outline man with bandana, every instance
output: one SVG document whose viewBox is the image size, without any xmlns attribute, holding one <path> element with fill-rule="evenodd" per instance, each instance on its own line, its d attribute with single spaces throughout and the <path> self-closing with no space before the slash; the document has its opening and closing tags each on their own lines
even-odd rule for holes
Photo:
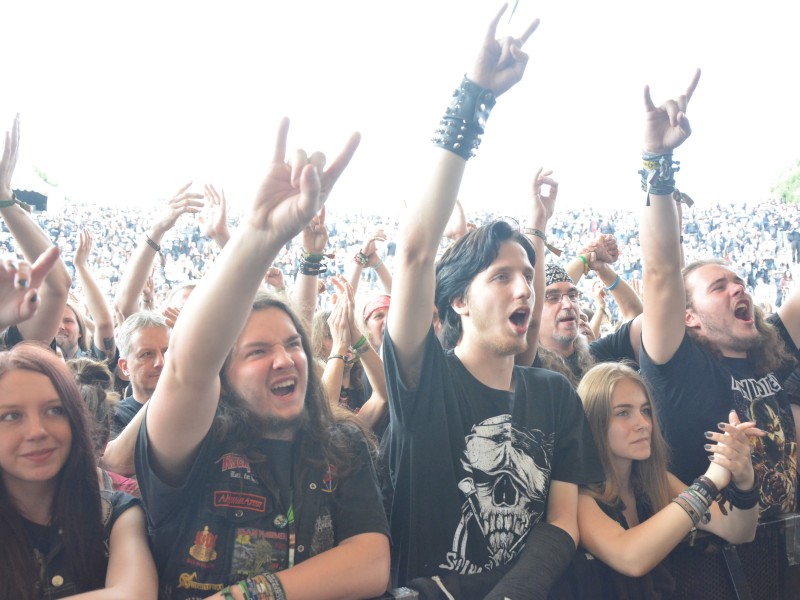
<svg viewBox="0 0 800 600">
<path fill-rule="evenodd" d="M 597 362 L 605 362 L 625 360 L 638 362 L 638 342 L 641 331 L 641 317 L 625 322 L 616 333 L 590 343 L 580 332 L 580 304 L 582 295 L 565 269 L 558 265 L 550 263 L 545 268 L 545 280 L 544 301 L 539 334 L 539 347 L 533 366 L 547 368 L 562 373 L 576 385 L 583 375 Z"/>
</svg>

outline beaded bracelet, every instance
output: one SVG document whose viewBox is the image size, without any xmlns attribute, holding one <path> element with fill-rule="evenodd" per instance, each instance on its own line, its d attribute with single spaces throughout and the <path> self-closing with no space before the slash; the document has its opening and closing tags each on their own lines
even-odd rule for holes
<svg viewBox="0 0 800 600">
<path fill-rule="evenodd" d="M 474 156 L 474 152 L 479 147 L 486 122 L 496 102 L 495 95 L 492 90 L 482 88 L 464 76 L 459 88 L 454 91 L 452 100 L 440 122 L 434 136 L 431 140 L 435 146 L 443 148 L 460 156 L 466 160 Z"/>
<path fill-rule="evenodd" d="M 613 291 L 619 284 L 621 280 L 621 278 L 619 274 L 618 273 L 615 280 L 609 287 L 605 288 L 609 291 Z"/>
<path fill-rule="evenodd" d="M 362 267 L 367 267 L 369 264 L 369 257 L 359 250 L 354 257 L 353 261 Z"/>
</svg>

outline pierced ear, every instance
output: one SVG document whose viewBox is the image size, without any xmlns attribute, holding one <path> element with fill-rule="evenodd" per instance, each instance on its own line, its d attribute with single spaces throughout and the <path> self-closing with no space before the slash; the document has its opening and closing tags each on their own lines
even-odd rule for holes
<svg viewBox="0 0 800 600">
<path fill-rule="evenodd" d="M 459 296 L 451 301 L 451 305 L 455 312 L 461 316 L 465 316 L 469 314 L 469 310 L 468 305 L 463 296 Z"/>
</svg>

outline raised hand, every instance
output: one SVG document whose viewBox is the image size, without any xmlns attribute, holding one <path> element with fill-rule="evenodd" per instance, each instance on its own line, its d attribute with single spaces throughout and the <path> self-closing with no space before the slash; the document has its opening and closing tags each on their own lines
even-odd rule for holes
<svg viewBox="0 0 800 600">
<path fill-rule="evenodd" d="M 529 57 L 520 49 L 539 25 L 539 19 L 535 19 L 518 38 L 508 36 L 499 40 L 495 38 L 497 26 L 508 6 L 506 2 L 501 8 L 489 25 L 485 34 L 481 48 L 471 70 L 467 73 L 467 77 L 482 88 L 491 89 L 495 95 L 499 96 L 521 80 Z"/>
<path fill-rule="evenodd" d="M 322 254 L 327 244 L 329 237 L 325 224 L 326 210 L 323 206 L 319 213 L 313 217 L 303 229 L 302 236 L 302 245 L 303 249 L 312 254 Z"/>
<path fill-rule="evenodd" d="M 558 182 L 551 177 L 553 170 L 544 171 L 543 167 L 540 167 L 533 181 L 532 192 L 533 210 L 534 214 L 541 212 L 544 216 L 546 221 L 550 219 L 553 215 L 558 193 Z M 549 187 L 547 195 L 542 195 L 542 189 L 546 185 Z"/>
<path fill-rule="evenodd" d="M 59 257 L 59 250 L 55 247 L 51 247 L 40 255 L 33 265 L 25 261 L 18 261 L 12 254 L 0 260 L 0 328 L 16 325 L 33 317 L 38 309 L 40 302 L 38 291 L 45 277 L 55 264 Z"/>
<path fill-rule="evenodd" d="M 206 184 L 204 188 L 208 211 L 207 216 L 200 219 L 203 229 L 203 235 L 214 240 L 228 240 L 230 236 L 227 220 L 227 204 L 225 194 L 223 188 L 218 193 L 212 184 Z"/>
<path fill-rule="evenodd" d="M 165 319 L 167 326 L 173 329 L 182 309 L 175 307 L 168 307 L 163 310 L 163 315 Z"/>
<path fill-rule="evenodd" d="M 377 252 L 377 242 L 381 242 L 386 241 L 387 237 L 383 229 L 379 227 L 364 243 L 361 249 L 361 252 L 368 257 Z"/>
<path fill-rule="evenodd" d="M 360 141 L 360 133 L 353 134 L 338 157 L 322 172 L 319 167 L 321 155 L 316 153 L 310 158 L 305 158 L 305 153 L 296 153 L 293 164 L 286 163 L 286 143 L 289 126 L 289 120 L 285 117 L 280 123 L 272 162 L 256 196 L 247 220 L 255 228 L 268 232 L 283 244 L 299 233 L 320 210 L 335 183 L 350 161 Z"/>
<path fill-rule="evenodd" d="M 644 93 L 645 111 L 646 109 L 645 120 L 644 151 L 653 154 L 665 154 L 670 153 L 684 142 L 691 135 L 691 128 L 686 113 L 689 102 L 698 84 L 701 72 L 697 69 L 688 88 L 684 94 L 675 99 L 668 100 L 657 108 L 651 99 L 649 86 L 645 86 Z"/>
<path fill-rule="evenodd" d="M 764 436 L 764 432 L 756 427 L 754 422 L 741 423 L 736 412 L 732 410 L 729 416 L 729 423 L 720 424 L 722 433 L 712 432 L 707 432 L 706 436 L 709 440 L 705 447 L 708 452 L 712 453 L 710 457 L 711 464 L 706 474 L 721 489 L 731 481 L 741 490 L 751 490 L 755 480 L 751 457 L 751 445 L 748 438 L 752 436 Z"/>
<path fill-rule="evenodd" d="M 91 252 L 93 240 L 88 230 L 84 229 L 79 233 L 78 242 L 73 261 L 76 267 L 86 268 L 88 264 L 88 259 Z"/>
<path fill-rule="evenodd" d="M 617 242 L 614 236 L 610 234 L 601 234 L 590 246 L 592 251 L 596 252 L 596 260 L 603 262 L 610 265 L 618 260 L 620 253 Z"/>
<path fill-rule="evenodd" d="M 12 199 L 12 193 L 11 182 L 15 168 L 18 156 L 19 140 L 19 114 L 16 114 L 11 131 L 6 131 L 2 156 L 0 160 L 0 201 Z"/>
<path fill-rule="evenodd" d="M 278 267 L 271 266 L 266 273 L 264 280 L 266 284 L 267 284 L 277 291 L 282 291 L 286 289 L 283 272 Z"/>
<path fill-rule="evenodd" d="M 162 235 L 175 226 L 179 217 L 184 214 L 194 214 L 199 212 L 204 205 L 203 201 L 203 194 L 187 192 L 188 189 L 193 183 L 190 181 L 180 189 L 170 200 L 164 211 L 152 227 Z"/>
<path fill-rule="evenodd" d="M 331 351 L 335 354 L 346 354 L 353 341 L 352 335 L 353 307 L 347 293 L 339 293 L 328 320 L 328 324 L 330 329 L 333 343 Z M 334 278 L 334 283 L 340 291 L 344 289 L 342 282 Z"/>
<path fill-rule="evenodd" d="M 152 310 L 154 305 L 155 297 L 154 270 L 152 270 L 146 280 L 142 290 L 142 305 L 148 310 Z"/>
<path fill-rule="evenodd" d="M 604 309 L 606 305 L 606 300 L 607 290 L 605 286 L 601 280 L 597 279 L 592 283 L 591 294 L 595 300 L 599 309 Z"/>
<path fill-rule="evenodd" d="M 350 340 L 351 344 L 356 344 L 362 336 L 362 334 L 356 323 L 355 316 L 355 296 L 353 288 L 346 278 L 337 274 L 332 279 L 333 284 L 337 289 L 337 304 L 342 301 L 347 307 L 347 311 L 349 315 L 349 322 Z"/>
</svg>

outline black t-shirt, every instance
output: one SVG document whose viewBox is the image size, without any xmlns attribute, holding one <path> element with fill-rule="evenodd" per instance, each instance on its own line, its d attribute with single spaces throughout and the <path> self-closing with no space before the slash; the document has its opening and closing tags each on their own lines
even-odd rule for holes
<svg viewBox="0 0 800 600">
<path fill-rule="evenodd" d="M 113 420 L 111 434 L 111 439 L 116 438 L 124 429 L 142 408 L 143 404 L 139 403 L 133 396 L 128 396 L 118 403 Z"/>
<path fill-rule="evenodd" d="M 637 362 L 633 347 L 630 338 L 630 332 L 632 319 L 622 324 L 617 331 L 601 338 L 595 341 L 590 344 L 590 351 L 596 363 L 609 362 L 616 362 L 624 360 L 635 363 Z"/>
<path fill-rule="evenodd" d="M 654 365 L 643 346 L 641 350 L 641 370 L 652 388 L 659 421 L 671 450 L 671 471 L 682 481 L 691 481 L 705 472 L 708 466 L 707 452 L 702 448 L 706 442 L 704 431 L 719 431 L 717 424 L 728 420 L 730 410 L 735 409 L 742 422 L 753 421 L 768 435 L 754 440 L 752 452 L 753 464 L 761 486 L 760 502 L 762 517 L 794 511 L 797 479 L 797 454 L 794 419 L 791 413 L 789 398 L 782 385 L 785 376 L 769 373 L 760 377 L 755 374 L 747 359 L 718 358 L 709 351 L 693 342 L 687 334 L 673 357 L 663 365 Z"/>
<path fill-rule="evenodd" d="M 530 528 L 544 517 L 551 480 L 581 484 L 603 481 L 603 473 L 580 401 L 565 377 L 542 369 L 518 367 L 514 369 L 515 392 L 491 389 L 474 378 L 452 352 L 445 353 L 431 330 L 425 342 L 420 382 L 416 390 L 408 390 L 400 377 L 393 345 L 387 333 L 383 347 L 391 417 L 389 455 L 390 473 L 394 489 L 390 523 L 393 543 L 393 578 L 400 585 L 415 577 L 456 572 L 460 574 L 476 573 L 513 562 L 521 551 Z"/>
<path fill-rule="evenodd" d="M 671 597 L 675 589 L 675 581 L 668 568 L 668 558 L 661 562 L 648 573 L 640 577 L 629 577 L 616 571 L 592 555 L 583 548 L 579 548 L 575 554 L 568 570 L 554 587 L 548 600 L 662 600 Z M 610 506 L 596 499 L 599 509 L 625 529 L 630 529 L 623 513 L 625 506 Z M 636 494 L 637 515 L 642 523 L 654 514 L 643 494 Z"/>
</svg>

